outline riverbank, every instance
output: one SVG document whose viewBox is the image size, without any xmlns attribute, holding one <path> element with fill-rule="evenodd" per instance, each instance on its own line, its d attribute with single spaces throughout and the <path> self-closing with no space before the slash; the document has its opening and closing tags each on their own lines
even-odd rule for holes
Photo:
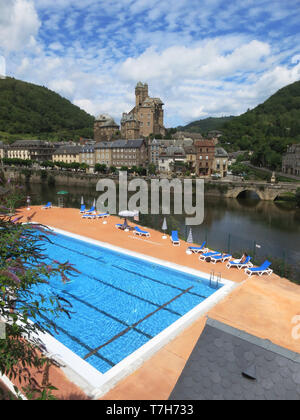
<svg viewBox="0 0 300 420">
<path fill-rule="evenodd" d="M 293 319 L 300 314 L 300 287 L 274 274 L 272 276 L 248 278 L 243 271 L 227 270 L 224 264 L 218 264 L 217 271 L 222 273 L 222 277 L 237 283 L 238 287 L 228 296 L 143 364 L 140 368 L 116 385 L 104 398 L 115 400 L 167 399 L 171 392 L 204 328 L 207 316 L 264 339 L 267 339 L 278 345 L 293 351 L 300 353 L 300 341 L 293 338 L 292 334 L 293 324 Z M 148 239 L 134 237 L 130 232 L 126 233 L 116 229 L 114 224 L 120 222 L 119 217 L 110 217 L 106 225 L 102 224 L 100 220 L 82 220 L 77 209 L 63 209 L 55 208 L 45 211 L 39 206 L 34 206 L 31 210 L 35 212 L 34 221 L 68 231 L 149 256 L 154 257 L 200 270 L 209 274 L 212 269 L 211 263 L 200 263 L 196 255 L 187 255 L 185 250 L 190 245 L 181 240 L 181 247 L 173 247 L 169 239 L 163 240 L 160 232 L 149 228 L 152 237 Z M 68 395 L 67 387 L 70 380 L 62 375 L 57 383 L 55 371 L 52 373 L 52 383 L 59 388 L 58 397 L 67 399 Z M 30 212 L 23 208 L 20 213 L 26 218 Z"/>
</svg>

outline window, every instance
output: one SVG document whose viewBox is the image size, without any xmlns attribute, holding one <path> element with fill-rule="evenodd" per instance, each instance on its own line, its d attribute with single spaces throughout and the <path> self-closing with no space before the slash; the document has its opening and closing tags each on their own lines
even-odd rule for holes
<svg viewBox="0 0 300 420">
<path fill-rule="evenodd" d="M 208 156 L 206 156 L 206 160 L 208 160 Z"/>
</svg>

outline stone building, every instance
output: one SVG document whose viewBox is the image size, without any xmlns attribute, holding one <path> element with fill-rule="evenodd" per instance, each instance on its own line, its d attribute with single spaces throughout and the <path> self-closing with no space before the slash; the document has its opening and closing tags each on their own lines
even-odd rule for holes
<svg viewBox="0 0 300 420">
<path fill-rule="evenodd" d="M 107 166 L 108 167 L 112 166 L 112 149 L 111 147 L 113 142 L 98 142 L 100 143 L 96 143 L 94 150 L 95 150 L 95 164 L 102 164 Z"/>
<path fill-rule="evenodd" d="M 215 150 L 215 158 L 214 158 L 212 170 L 213 174 L 217 174 L 220 178 L 226 177 L 227 176 L 228 168 L 229 156 L 227 152 L 222 148 L 220 147 L 216 147 Z"/>
<path fill-rule="evenodd" d="M 145 167 L 148 163 L 148 153 L 147 146 L 144 139 L 130 140 L 126 140 L 122 139 L 109 142 L 100 142 L 95 145 L 95 163 L 105 164 L 109 167 L 110 166 L 115 166 L 116 168 L 120 168 L 124 166 L 130 168 L 134 166 L 141 166 Z"/>
<path fill-rule="evenodd" d="M 0 159 L 4 159 L 2 158 L 6 157 L 6 147 L 2 141 L 0 141 Z"/>
<path fill-rule="evenodd" d="M 25 160 L 40 161 L 38 162 L 48 161 L 52 160 L 52 155 L 55 149 L 53 143 L 48 142 L 40 140 L 18 140 L 12 144 L 8 146 L 6 150 L 8 158 L 16 158 Z"/>
<path fill-rule="evenodd" d="M 165 149 L 161 150 L 159 157 L 158 166 L 160 174 L 161 173 L 169 174 L 173 172 L 177 172 L 180 168 L 182 169 L 186 160 L 186 155 L 184 149 L 181 147 L 174 146 L 170 146 Z"/>
<path fill-rule="evenodd" d="M 289 146 L 287 152 L 284 156 L 283 154 L 282 165 L 282 172 L 288 174 L 293 175 L 300 176 L 300 144 L 296 144 Z"/>
<path fill-rule="evenodd" d="M 196 140 L 194 144 L 196 151 L 196 174 L 199 176 L 211 176 L 213 169 L 214 162 L 215 156 L 215 144 L 213 140 L 207 139 L 202 140 Z"/>
<path fill-rule="evenodd" d="M 148 137 L 152 134 L 165 136 L 164 118 L 163 103 L 160 98 L 150 98 L 148 92 L 148 84 L 139 82 L 135 87 L 136 105 L 129 113 L 123 113 L 121 121 L 121 137 L 128 140 L 131 139 L 137 139 L 143 137 Z"/>
<path fill-rule="evenodd" d="M 100 114 L 96 119 L 94 125 L 94 139 L 96 142 L 107 141 L 111 141 L 116 139 L 120 136 L 119 125 L 115 122 L 113 118 L 107 114 Z"/>
<path fill-rule="evenodd" d="M 80 163 L 80 155 L 82 150 L 82 146 L 67 145 L 63 145 L 56 149 L 52 157 L 53 162 L 62 162 L 70 164 L 71 163 Z"/>
<path fill-rule="evenodd" d="M 84 163 L 88 165 L 91 168 L 93 168 L 95 164 L 95 150 L 94 145 L 90 144 L 85 144 L 87 145 L 81 146 L 81 150 L 79 154 L 79 162 L 80 164 Z"/>
<path fill-rule="evenodd" d="M 184 147 L 184 148 L 186 155 L 186 163 L 188 164 L 189 170 L 193 173 L 197 172 L 196 171 L 196 166 L 197 156 L 196 149 L 194 145 L 190 145 L 192 146 L 188 146 Z"/>
</svg>

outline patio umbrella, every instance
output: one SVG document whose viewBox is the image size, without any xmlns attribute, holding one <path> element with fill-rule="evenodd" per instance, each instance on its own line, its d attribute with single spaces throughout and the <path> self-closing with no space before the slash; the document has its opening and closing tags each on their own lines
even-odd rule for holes
<svg viewBox="0 0 300 420">
<path fill-rule="evenodd" d="M 162 229 L 163 231 L 167 231 L 167 224 L 166 217 L 165 217 L 163 222 Z M 168 237 L 166 235 L 165 232 L 162 238 L 165 239 Z"/>
<path fill-rule="evenodd" d="M 192 230 L 190 227 L 190 230 L 187 240 L 188 243 L 193 243 L 193 241 L 194 243 L 192 234 Z"/>
<path fill-rule="evenodd" d="M 125 217 L 125 218 L 129 217 L 133 217 L 137 216 L 139 212 L 137 211 L 131 211 L 126 210 L 119 212 L 119 216 L 121 217 Z"/>
<path fill-rule="evenodd" d="M 93 207 L 96 207 L 96 199 L 94 199 L 93 203 Z"/>
<path fill-rule="evenodd" d="M 81 200 L 81 205 L 84 205 L 84 199 L 82 195 Z"/>
</svg>

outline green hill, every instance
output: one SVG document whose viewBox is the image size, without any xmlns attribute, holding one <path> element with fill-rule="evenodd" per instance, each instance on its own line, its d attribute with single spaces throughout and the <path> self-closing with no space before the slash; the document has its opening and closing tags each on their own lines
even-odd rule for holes
<svg viewBox="0 0 300 420">
<path fill-rule="evenodd" d="M 287 145 L 300 142 L 300 80 L 281 89 L 262 104 L 238 117 L 236 117 L 225 123 L 221 129 L 223 133 L 221 141 L 229 150 L 253 150 L 254 154 L 251 160 L 253 164 L 265 166 L 275 170 L 281 166 L 282 154 L 286 152 Z"/>
<path fill-rule="evenodd" d="M 185 131 L 198 133 L 205 134 L 210 131 L 216 130 L 220 130 L 220 129 L 226 122 L 230 121 L 233 117 L 229 116 L 230 117 L 222 117 L 218 118 L 214 117 L 211 117 L 193 122 L 190 123 L 185 126 L 181 126 L 177 127 L 178 132 L 179 131 Z"/>
<path fill-rule="evenodd" d="M 58 94 L 44 87 L 10 78 L 3 79 L 5 80 L 0 79 L 0 140 L 13 140 L 17 138 L 34 138 L 54 140 L 78 139 L 80 136 L 93 138 L 93 128 L 94 118 Z"/>
</svg>

